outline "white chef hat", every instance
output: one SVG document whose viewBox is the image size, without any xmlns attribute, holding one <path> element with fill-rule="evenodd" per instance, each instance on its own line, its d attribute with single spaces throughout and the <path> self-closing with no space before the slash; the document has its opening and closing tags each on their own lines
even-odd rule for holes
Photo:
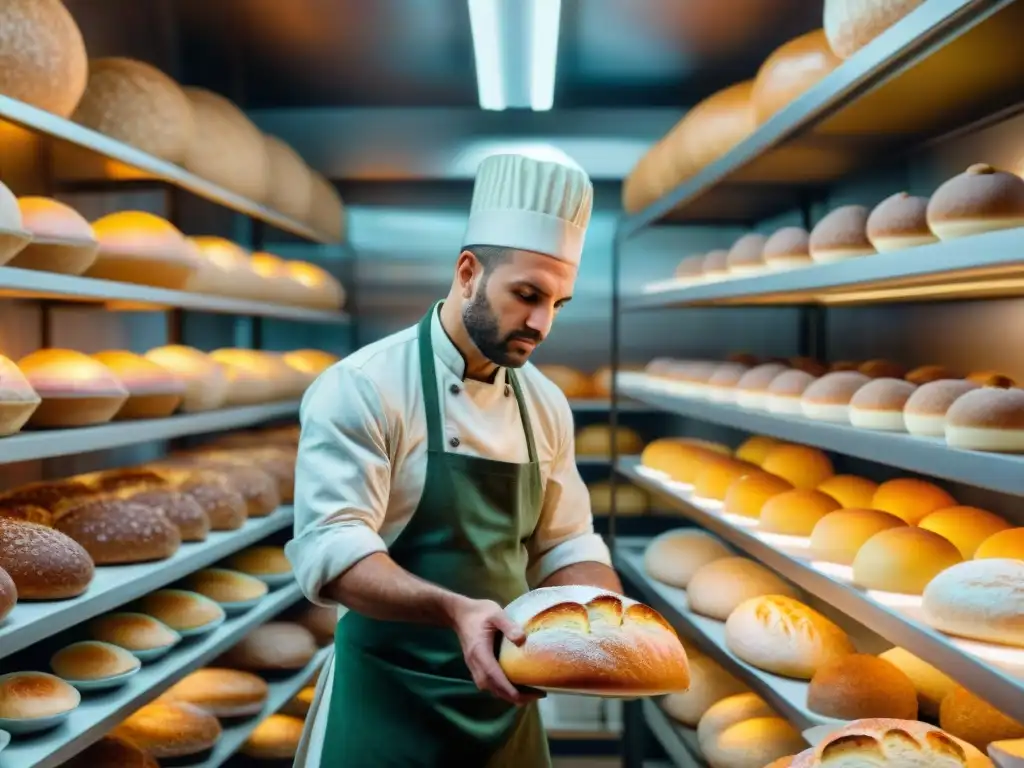
<svg viewBox="0 0 1024 768">
<path fill-rule="evenodd" d="M 501 154 L 487 157 L 478 167 L 469 219 L 462 246 L 484 245 L 504 247 L 542 253 L 573 264 L 579 264 L 593 205 L 593 187 L 585 171 L 559 163 L 537 160 L 520 154 Z"/>
</svg>

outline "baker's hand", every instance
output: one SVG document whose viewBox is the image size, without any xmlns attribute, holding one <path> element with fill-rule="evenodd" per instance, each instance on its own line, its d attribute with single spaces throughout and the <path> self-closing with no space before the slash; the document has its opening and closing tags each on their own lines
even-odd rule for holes
<svg viewBox="0 0 1024 768">
<path fill-rule="evenodd" d="M 487 600 L 466 600 L 456 611 L 453 617 L 454 628 L 460 641 L 466 663 L 477 687 L 513 704 L 524 705 L 542 698 L 542 693 L 519 691 L 508 679 L 495 657 L 495 640 L 499 632 L 515 645 L 522 645 L 526 640 L 526 634 L 505 612 L 497 603 Z"/>
</svg>

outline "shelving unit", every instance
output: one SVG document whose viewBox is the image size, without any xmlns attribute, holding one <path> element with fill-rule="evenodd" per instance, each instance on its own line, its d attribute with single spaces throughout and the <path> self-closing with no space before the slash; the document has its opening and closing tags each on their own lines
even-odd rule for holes
<svg viewBox="0 0 1024 768">
<path fill-rule="evenodd" d="M 570 401 L 570 406 L 574 413 L 601 413 L 610 411 L 612 406 L 610 400 L 606 399 L 575 399 Z M 652 409 L 644 403 L 624 401 L 619 404 L 619 408 L 620 412 L 642 413 L 650 412 Z"/>
<path fill-rule="evenodd" d="M 644 719 L 652 734 L 657 740 L 677 768 L 705 768 L 706 764 L 701 756 L 695 731 L 675 722 L 651 699 L 644 699 L 641 704 Z"/>
<path fill-rule="evenodd" d="M 0 755 L 0 768 L 54 768 L 99 739 L 126 717 L 158 696 L 189 673 L 205 665 L 235 644 L 251 630 L 275 616 L 301 599 L 301 589 L 295 583 L 275 589 L 255 607 L 243 614 L 229 618 L 219 627 L 207 635 L 183 642 L 164 658 L 148 663 L 122 687 L 104 695 L 83 694 L 81 703 L 64 723 L 52 730 L 30 737 L 18 737 Z"/>
</svg>

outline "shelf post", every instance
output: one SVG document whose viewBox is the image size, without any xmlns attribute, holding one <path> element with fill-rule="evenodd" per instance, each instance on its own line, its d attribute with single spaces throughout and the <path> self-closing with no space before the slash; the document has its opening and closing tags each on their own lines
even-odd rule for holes
<svg viewBox="0 0 1024 768">
<path fill-rule="evenodd" d="M 619 457 L 618 444 L 619 401 L 618 394 L 617 376 L 620 366 L 621 351 L 620 346 L 620 270 L 622 239 L 621 218 L 616 223 L 612 244 L 611 263 L 611 340 L 610 359 L 611 375 L 609 420 L 611 433 L 610 475 L 609 479 L 610 493 L 610 504 L 608 526 L 608 537 L 611 548 L 615 546 L 617 507 L 617 490 L 618 478 L 617 465 Z"/>
</svg>

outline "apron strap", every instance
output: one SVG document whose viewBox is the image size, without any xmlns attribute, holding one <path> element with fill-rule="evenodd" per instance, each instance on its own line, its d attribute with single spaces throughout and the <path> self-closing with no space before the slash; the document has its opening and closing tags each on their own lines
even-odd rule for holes
<svg viewBox="0 0 1024 768">
<path fill-rule="evenodd" d="M 515 372 L 511 369 L 505 368 L 507 378 L 512 387 L 517 404 L 519 409 L 527 443 L 529 459 L 530 463 L 537 463 L 538 460 L 536 451 L 534 435 L 531 422 L 524 400 L 518 378 Z"/>
</svg>

